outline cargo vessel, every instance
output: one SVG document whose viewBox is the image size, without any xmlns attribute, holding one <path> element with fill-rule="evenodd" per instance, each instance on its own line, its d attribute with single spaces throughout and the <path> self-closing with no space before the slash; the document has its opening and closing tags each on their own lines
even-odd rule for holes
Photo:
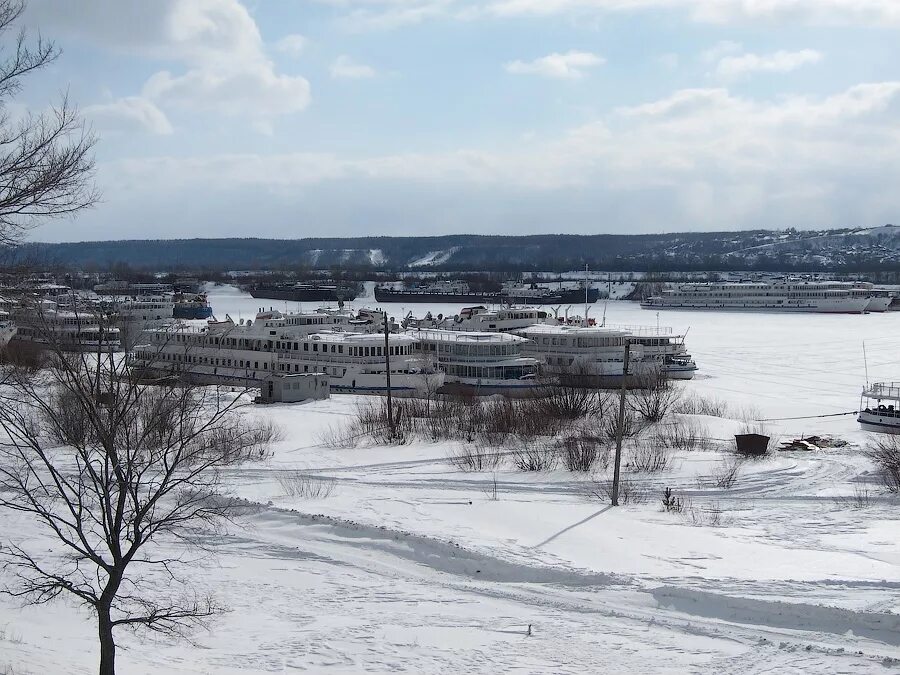
<svg viewBox="0 0 900 675">
<path fill-rule="evenodd" d="M 533 284 L 506 284 L 498 291 L 485 291 L 473 290 L 466 281 L 438 281 L 430 284 L 418 286 L 407 286 L 398 289 L 385 286 L 377 286 L 374 290 L 376 302 L 434 303 L 558 305 L 588 303 L 596 302 L 600 297 L 600 290 L 588 287 L 566 288 L 553 289 Z"/>
<path fill-rule="evenodd" d="M 252 297 L 256 298 L 280 300 L 294 302 L 314 302 L 351 301 L 355 299 L 359 293 L 358 284 L 315 283 L 300 282 L 296 283 L 284 283 L 256 284 L 250 287 L 248 291 Z"/>
</svg>

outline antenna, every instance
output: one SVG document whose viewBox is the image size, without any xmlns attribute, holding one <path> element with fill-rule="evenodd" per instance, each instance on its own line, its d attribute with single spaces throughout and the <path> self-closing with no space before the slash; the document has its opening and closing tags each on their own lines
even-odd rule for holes
<svg viewBox="0 0 900 675">
<path fill-rule="evenodd" d="M 865 376 L 866 386 L 868 387 L 869 383 L 869 379 L 868 372 L 866 351 L 865 342 L 864 340 L 862 344 L 863 350 Z"/>
</svg>

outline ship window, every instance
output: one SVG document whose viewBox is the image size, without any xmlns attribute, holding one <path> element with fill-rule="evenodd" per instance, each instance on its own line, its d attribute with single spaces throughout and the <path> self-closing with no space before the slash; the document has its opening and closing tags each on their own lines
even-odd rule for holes
<svg viewBox="0 0 900 675">
<path fill-rule="evenodd" d="M 313 351 L 316 352 L 318 351 L 318 345 L 319 344 L 315 343 L 313 345 Z"/>
<path fill-rule="evenodd" d="M 338 348 L 338 353 L 343 354 L 343 345 L 339 345 Z"/>
<path fill-rule="evenodd" d="M 303 351 L 308 351 L 309 344 L 308 343 L 304 343 L 303 347 Z"/>
</svg>

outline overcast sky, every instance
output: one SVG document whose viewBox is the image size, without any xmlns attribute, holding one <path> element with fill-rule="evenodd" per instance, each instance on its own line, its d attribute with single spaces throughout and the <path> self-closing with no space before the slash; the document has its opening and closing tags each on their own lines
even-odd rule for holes
<svg viewBox="0 0 900 675">
<path fill-rule="evenodd" d="M 76 220 L 49 223 L 31 233 L 34 240 L 256 236 L 280 237 L 467 233 L 617 232 L 876 225 L 900 220 L 900 0 L 243 0 L 31 0 L 25 23 L 61 45 L 65 53 L 53 67 L 32 77 L 19 102 L 39 111 L 66 89 L 100 136 L 97 179 L 105 201 Z"/>
</svg>

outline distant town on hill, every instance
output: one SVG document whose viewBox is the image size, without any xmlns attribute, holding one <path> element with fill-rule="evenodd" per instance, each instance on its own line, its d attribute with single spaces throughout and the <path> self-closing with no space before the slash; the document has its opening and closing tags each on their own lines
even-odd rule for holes
<svg viewBox="0 0 900 675">
<path fill-rule="evenodd" d="M 559 271 L 579 269 L 586 265 L 595 270 L 638 271 L 760 270 L 767 271 L 888 271 L 900 269 L 900 226 L 888 225 L 879 227 L 824 230 L 755 230 L 732 232 L 698 232 L 640 235 L 595 234 L 591 235 L 478 236 L 310 238 L 291 240 L 252 238 L 108 241 L 68 243 L 28 243 L 9 254 L 10 261 L 35 261 L 42 265 L 58 264 L 86 269 L 106 269 L 118 265 L 144 270 L 341 269 L 460 271 L 488 270 L 509 271 Z"/>
</svg>

